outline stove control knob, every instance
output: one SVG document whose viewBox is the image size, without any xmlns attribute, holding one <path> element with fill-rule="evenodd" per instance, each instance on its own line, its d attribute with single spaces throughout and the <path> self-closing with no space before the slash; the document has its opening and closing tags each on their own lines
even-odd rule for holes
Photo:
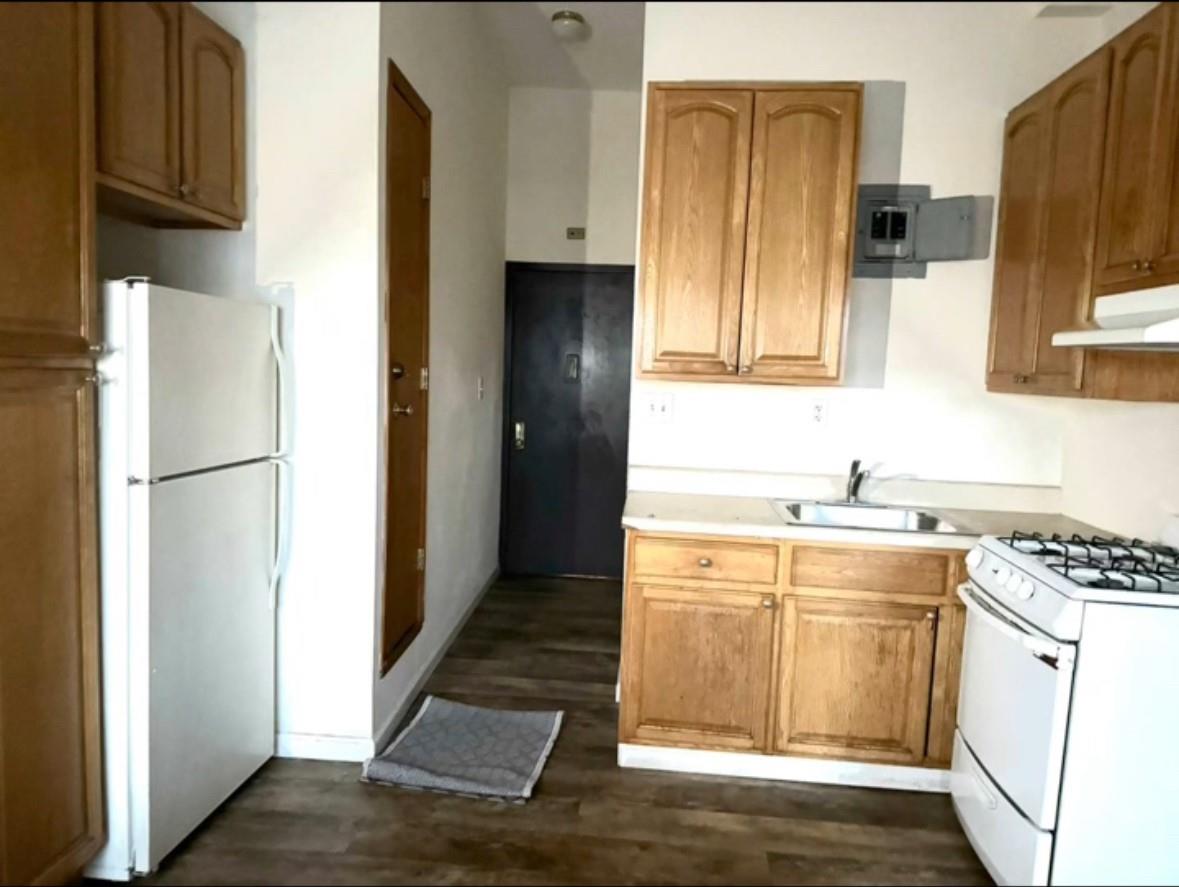
<svg viewBox="0 0 1179 887">
<path fill-rule="evenodd" d="M 1019 599 L 1026 601 L 1033 597 L 1035 590 L 1034 584 L 1029 580 L 1024 579 L 1020 584 L 1016 594 Z"/>
<path fill-rule="evenodd" d="M 1005 587 L 1008 593 L 1019 596 L 1021 585 L 1024 581 L 1018 574 L 1013 574 L 1005 581 Z"/>
<path fill-rule="evenodd" d="M 981 548 L 976 547 L 970 550 L 965 557 L 965 561 L 968 567 L 973 569 L 981 565 L 984 556 Z"/>
<path fill-rule="evenodd" d="M 994 569 L 995 580 L 1004 587 L 1011 576 L 1011 570 L 1006 566 L 1001 566 Z"/>
</svg>

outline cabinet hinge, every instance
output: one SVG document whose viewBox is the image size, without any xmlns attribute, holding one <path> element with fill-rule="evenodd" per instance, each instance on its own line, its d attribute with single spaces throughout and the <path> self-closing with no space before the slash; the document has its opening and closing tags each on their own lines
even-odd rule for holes
<svg viewBox="0 0 1179 887">
<path fill-rule="evenodd" d="M 428 368 L 424 367 L 421 369 L 420 386 L 420 390 L 425 391 L 429 389 L 429 372 Z"/>
<path fill-rule="evenodd" d="M 424 548 L 419 548 L 417 551 L 417 558 L 416 563 L 418 571 L 423 571 L 425 567 L 425 552 Z"/>
<path fill-rule="evenodd" d="M 422 199 L 427 200 L 431 199 L 431 178 L 428 176 L 422 178 Z"/>
</svg>

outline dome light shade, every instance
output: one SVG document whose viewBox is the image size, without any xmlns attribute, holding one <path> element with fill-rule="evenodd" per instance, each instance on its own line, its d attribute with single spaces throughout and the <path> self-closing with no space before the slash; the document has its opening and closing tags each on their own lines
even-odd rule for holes
<svg viewBox="0 0 1179 887">
<path fill-rule="evenodd" d="M 589 28 L 584 17 L 578 12 L 571 10 L 561 10 L 554 13 L 551 18 L 551 26 L 554 33 L 559 40 L 566 42 L 579 41 L 588 38 Z"/>
</svg>

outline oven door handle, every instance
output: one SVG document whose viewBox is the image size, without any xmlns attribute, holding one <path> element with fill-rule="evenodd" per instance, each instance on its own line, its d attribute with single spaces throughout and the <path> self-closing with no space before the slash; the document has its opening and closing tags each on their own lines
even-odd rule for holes
<svg viewBox="0 0 1179 887">
<path fill-rule="evenodd" d="M 1065 645 L 1031 634 L 998 615 L 971 591 L 969 583 L 958 586 L 957 593 L 969 612 L 974 614 L 983 622 L 1006 637 L 1018 643 L 1033 654 L 1036 658 L 1054 668 L 1058 668 L 1062 664 L 1070 667 L 1074 658 L 1074 651 L 1071 645 Z"/>
</svg>

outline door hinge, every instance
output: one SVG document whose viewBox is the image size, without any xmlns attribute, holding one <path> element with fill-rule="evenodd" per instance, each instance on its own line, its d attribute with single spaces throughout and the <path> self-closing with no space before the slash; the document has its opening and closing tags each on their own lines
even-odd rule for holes
<svg viewBox="0 0 1179 887">
<path fill-rule="evenodd" d="M 416 562 L 417 570 L 423 571 L 425 567 L 425 552 L 424 548 L 418 548 L 417 553 Z"/>
<path fill-rule="evenodd" d="M 428 368 L 424 367 L 421 369 L 420 384 L 420 390 L 425 391 L 429 389 L 429 372 Z"/>
<path fill-rule="evenodd" d="M 428 176 L 422 178 L 422 199 L 427 200 L 431 199 L 431 178 Z"/>
</svg>

